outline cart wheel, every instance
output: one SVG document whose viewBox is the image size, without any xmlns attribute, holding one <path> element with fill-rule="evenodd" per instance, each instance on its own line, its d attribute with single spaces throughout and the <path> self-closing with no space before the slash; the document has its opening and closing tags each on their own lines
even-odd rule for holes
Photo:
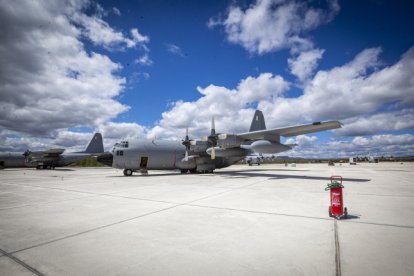
<svg viewBox="0 0 414 276">
<path fill-rule="evenodd" d="M 348 214 L 346 206 L 344 209 L 344 218 L 347 219 L 348 218 Z"/>
<path fill-rule="evenodd" d="M 331 206 L 329 206 L 329 211 L 328 209 L 329 217 L 334 217 L 332 215 Z"/>
</svg>

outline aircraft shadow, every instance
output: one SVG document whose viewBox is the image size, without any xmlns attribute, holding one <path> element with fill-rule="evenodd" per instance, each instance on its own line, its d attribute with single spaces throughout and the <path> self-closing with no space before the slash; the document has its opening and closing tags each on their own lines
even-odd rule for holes
<svg viewBox="0 0 414 276">
<path fill-rule="evenodd" d="M 329 182 L 331 177 L 314 176 L 298 175 L 290 175 L 274 173 L 262 173 L 259 171 L 276 171 L 274 170 L 267 170 L 253 171 L 249 171 L 231 171 L 223 172 L 217 171 L 213 173 L 201 174 L 189 174 L 187 175 L 202 176 L 207 177 L 216 175 L 225 177 L 234 178 L 241 178 L 262 177 L 266 177 L 270 179 L 292 179 L 315 180 L 323 180 Z M 150 173 L 146 175 L 143 175 L 139 173 L 136 173 L 128 177 L 157 177 L 180 176 L 186 175 L 179 172 L 170 172 L 172 173 L 152 174 Z M 343 178 L 343 182 L 368 182 L 372 179 L 354 178 Z M 122 174 L 112 176 L 106 176 L 109 177 L 120 178 L 127 177 Z M 296 171 L 305 171 L 303 170 L 293 170 Z"/>
<path fill-rule="evenodd" d="M 271 172 L 278 171 L 299 171 L 306 172 L 304 171 L 309 171 L 311 170 L 297 169 L 263 169 L 259 168 L 257 169 L 249 169 L 248 171 L 246 170 L 241 170 L 227 171 L 229 172 L 228 173 L 235 172 L 237 173 L 242 172 L 240 173 L 247 172 L 252 172 L 269 171 L 273 171 Z M 220 171 L 215 171 L 215 173 L 222 172 Z M 226 173 L 227 173 L 227 172 L 223 172 Z"/>
<path fill-rule="evenodd" d="M 290 175 L 280 174 L 262 173 L 247 171 L 249 172 L 243 171 L 234 171 L 230 172 L 215 172 L 215 174 L 220 175 L 234 177 L 243 177 L 247 178 L 252 177 L 266 177 L 270 179 L 293 179 L 314 180 L 324 180 L 329 182 L 330 181 L 330 177 L 313 176 L 299 175 Z M 347 181 L 352 182 L 366 182 L 371 181 L 371 179 L 349 178 L 343 178 L 344 183 L 345 182 Z"/>
<path fill-rule="evenodd" d="M 180 176 L 185 175 L 178 172 L 174 172 L 176 173 L 171 173 L 155 174 L 151 174 L 151 173 L 144 175 L 140 173 L 135 173 L 132 175 L 127 177 L 122 174 L 113 176 L 106 176 L 109 177 L 115 177 L 113 178 L 124 177 L 130 178 L 139 177 L 157 177 L 174 176 Z M 193 174 L 191 175 L 195 175 L 197 174 Z"/>
<path fill-rule="evenodd" d="M 28 168 L 7 168 L 4 170 L 11 171 L 75 171 L 74 169 L 62 168 L 57 168 L 53 170 L 51 169 L 44 169 Z"/>
</svg>

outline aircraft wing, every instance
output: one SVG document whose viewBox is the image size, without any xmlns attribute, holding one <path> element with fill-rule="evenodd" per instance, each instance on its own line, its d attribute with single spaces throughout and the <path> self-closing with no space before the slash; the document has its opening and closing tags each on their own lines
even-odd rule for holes
<svg viewBox="0 0 414 276">
<path fill-rule="evenodd" d="M 46 151 L 42 151 L 34 152 L 31 153 L 31 156 L 36 157 L 56 157 L 62 154 L 65 150 L 66 149 L 61 149 L 55 148 L 57 149 L 50 149 Z"/>
<path fill-rule="evenodd" d="M 243 139 L 249 140 L 264 139 L 269 139 L 269 137 L 282 136 L 287 137 L 300 135 L 310 133 L 328 130 L 339 128 L 341 128 L 341 123 L 338 121 L 329 121 L 325 122 L 317 122 L 310 124 L 291 127 L 263 130 L 256 131 L 239 134 L 236 135 Z"/>
</svg>

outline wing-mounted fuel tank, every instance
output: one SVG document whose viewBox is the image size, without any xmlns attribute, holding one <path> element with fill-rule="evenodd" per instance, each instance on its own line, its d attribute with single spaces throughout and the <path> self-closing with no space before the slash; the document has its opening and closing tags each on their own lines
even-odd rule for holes
<svg viewBox="0 0 414 276">
<path fill-rule="evenodd" d="M 254 142 L 249 145 L 242 145 L 241 148 L 245 149 L 249 149 L 255 152 L 260 154 L 263 153 L 269 153 L 269 154 L 273 153 L 277 153 L 285 151 L 291 149 L 291 147 L 282 144 L 277 142 L 274 142 L 266 140 L 259 140 Z"/>
</svg>

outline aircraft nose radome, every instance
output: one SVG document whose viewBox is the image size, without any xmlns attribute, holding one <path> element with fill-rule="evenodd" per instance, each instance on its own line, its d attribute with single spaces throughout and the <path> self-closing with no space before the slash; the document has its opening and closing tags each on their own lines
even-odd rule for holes
<svg viewBox="0 0 414 276">
<path fill-rule="evenodd" d="M 97 161 L 101 163 L 110 167 L 112 167 L 113 161 L 113 155 L 110 153 L 106 153 L 102 154 L 97 157 Z"/>
</svg>

